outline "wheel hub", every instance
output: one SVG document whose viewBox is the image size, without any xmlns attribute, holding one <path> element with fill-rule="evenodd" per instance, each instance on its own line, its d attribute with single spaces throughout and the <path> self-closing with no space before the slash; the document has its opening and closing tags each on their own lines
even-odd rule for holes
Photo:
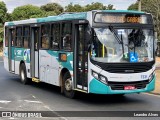
<svg viewBox="0 0 160 120">
<path fill-rule="evenodd" d="M 72 89 L 72 83 L 71 78 L 68 78 L 65 82 L 65 88 L 67 91 L 71 91 Z"/>
</svg>

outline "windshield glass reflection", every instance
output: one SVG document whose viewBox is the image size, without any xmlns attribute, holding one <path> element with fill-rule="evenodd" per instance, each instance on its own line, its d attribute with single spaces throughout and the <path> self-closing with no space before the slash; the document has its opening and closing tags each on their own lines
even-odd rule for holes
<svg viewBox="0 0 160 120">
<path fill-rule="evenodd" d="M 153 61 L 154 57 L 153 56 L 153 30 L 145 29 L 115 29 L 111 26 L 108 28 L 95 28 L 94 38 L 92 43 L 91 52 L 91 56 L 95 61 L 104 62 L 144 62 Z"/>
</svg>

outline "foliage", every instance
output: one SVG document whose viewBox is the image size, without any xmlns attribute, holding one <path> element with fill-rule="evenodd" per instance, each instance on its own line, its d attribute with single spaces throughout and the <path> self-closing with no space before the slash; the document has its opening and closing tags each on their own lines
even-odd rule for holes
<svg viewBox="0 0 160 120">
<path fill-rule="evenodd" d="M 0 42 L 4 41 L 3 40 L 3 25 L 7 19 L 7 10 L 6 5 L 3 1 L 1 2 L 0 3 Z"/>
<path fill-rule="evenodd" d="M 5 15 L 7 12 L 6 4 L 2 1 L 1 3 L 0 1 L 0 23 L 2 23 L 2 25 L 5 21 L 4 22 L 5 18 Z"/>
<path fill-rule="evenodd" d="M 101 3 L 97 2 L 96 3 L 92 2 L 91 4 L 87 4 L 85 7 L 85 11 L 98 10 L 106 10 L 107 8 L 107 6 L 105 6 Z"/>
<path fill-rule="evenodd" d="M 141 0 L 142 4 L 142 11 L 144 11 L 152 14 L 154 19 L 156 31 L 157 31 L 158 37 L 160 40 L 160 0 Z M 130 5 L 128 9 L 131 10 L 138 10 L 138 1 L 134 4 L 132 4 L 131 7 Z"/>
<path fill-rule="evenodd" d="M 74 4 L 74 6 L 71 2 L 68 6 L 65 7 L 65 12 L 81 12 L 95 10 L 114 10 L 113 5 L 109 4 L 108 6 L 104 6 L 102 3 L 96 2 L 97 3 L 92 2 L 94 3 L 88 4 L 85 6 L 84 7 L 79 5 L 80 4 Z"/>
<path fill-rule="evenodd" d="M 115 10 L 114 6 L 111 4 L 110 3 L 107 7 L 107 10 Z"/>
<path fill-rule="evenodd" d="M 40 8 L 40 9 L 48 13 L 45 13 L 51 15 L 54 13 L 54 16 L 56 14 L 57 15 L 63 12 L 64 10 L 62 6 L 56 3 L 49 3 L 45 5 L 42 5 Z"/>
<path fill-rule="evenodd" d="M 3 27 L 1 25 L 0 30 L 0 42 L 4 41 L 3 40 Z"/>
<path fill-rule="evenodd" d="M 138 2 L 137 2 L 133 4 L 131 4 L 128 8 L 128 10 L 138 10 Z"/>
<path fill-rule="evenodd" d="M 4 2 L 0 2 L 0 42 L 2 41 L 3 35 L 3 26 L 5 22 L 10 21 L 22 20 L 26 19 L 42 17 L 52 16 L 60 14 L 63 12 L 64 12 L 64 8 L 60 5 L 56 3 L 49 3 L 40 7 L 35 6 L 31 5 L 28 5 L 20 6 L 14 9 L 15 10 L 11 13 L 7 13 L 7 9 L 5 4 Z M 74 4 L 74 6 L 72 3 L 68 4 L 65 8 L 65 12 L 81 12 L 93 10 L 107 10 L 105 9 L 114 10 L 113 5 L 110 4 L 106 6 L 101 3 L 97 2 L 95 3 L 87 4 L 86 6 L 82 6 L 78 4 Z"/>
<path fill-rule="evenodd" d="M 22 6 L 15 8 L 12 14 L 13 21 L 14 20 L 22 20 L 32 18 L 38 17 L 42 17 L 44 13 L 39 7 L 31 5 L 25 5 L 23 6 Z"/>
<path fill-rule="evenodd" d="M 78 4 L 74 4 L 74 6 L 71 2 L 70 4 L 67 4 L 69 5 L 65 7 L 65 12 L 83 12 L 84 10 L 84 8 Z"/>
<path fill-rule="evenodd" d="M 48 11 L 50 12 L 44 12 L 43 16 L 46 17 L 51 16 L 55 16 L 57 14 L 53 11 Z"/>
</svg>

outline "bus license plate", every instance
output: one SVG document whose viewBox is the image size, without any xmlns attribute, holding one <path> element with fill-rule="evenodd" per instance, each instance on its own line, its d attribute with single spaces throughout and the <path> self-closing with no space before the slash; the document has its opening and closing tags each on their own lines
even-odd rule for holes
<svg viewBox="0 0 160 120">
<path fill-rule="evenodd" d="M 132 90 L 136 89 L 135 86 L 124 86 L 124 90 Z"/>
</svg>

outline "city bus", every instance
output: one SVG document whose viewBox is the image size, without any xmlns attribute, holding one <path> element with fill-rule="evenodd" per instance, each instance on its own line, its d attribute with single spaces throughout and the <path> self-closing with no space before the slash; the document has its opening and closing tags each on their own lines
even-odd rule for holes
<svg viewBox="0 0 160 120">
<path fill-rule="evenodd" d="M 31 82 L 42 82 L 61 87 L 61 92 L 67 97 L 74 98 L 76 91 L 94 94 L 103 94 L 120 95 L 153 91 L 155 87 L 155 62 L 154 31 L 154 27 L 152 15 L 148 13 L 138 11 L 118 10 L 93 10 L 93 11 L 74 13 L 65 13 L 55 16 L 50 16 L 42 18 L 33 18 L 25 20 L 6 22 L 4 28 L 5 28 L 4 39 L 4 68 L 11 73 L 19 75 L 23 84 L 27 84 Z"/>
</svg>

